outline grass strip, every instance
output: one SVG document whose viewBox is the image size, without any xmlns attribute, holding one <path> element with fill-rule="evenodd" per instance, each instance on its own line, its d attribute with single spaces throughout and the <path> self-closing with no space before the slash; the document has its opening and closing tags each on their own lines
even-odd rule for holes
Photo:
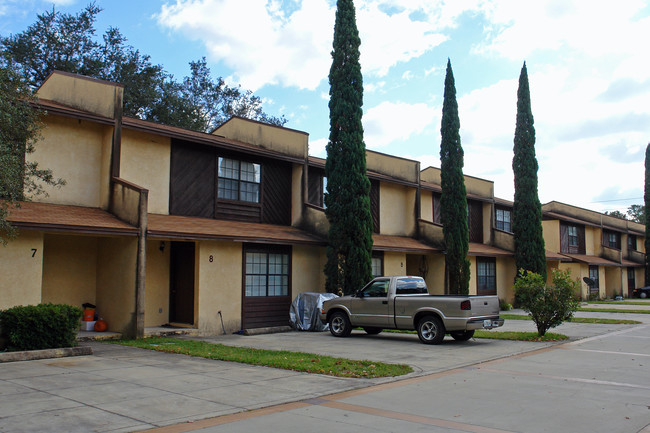
<svg viewBox="0 0 650 433">
<path fill-rule="evenodd" d="M 164 337 L 152 337 L 136 340 L 117 340 L 112 343 L 170 353 L 175 353 L 211 359 L 256 365 L 310 373 L 316 373 L 339 377 L 367 378 L 390 377 L 407 374 L 413 371 L 410 366 L 401 364 L 389 364 L 364 360 L 353 360 L 300 352 L 281 351 L 229 346 L 202 341 L 179 339 Z"/>
<path fill-rule="evenodd" d="M 475 338 L 494 339 L 518 341 L 532 341 L 537 342 L 560 341 L 569 339 L 566 335 L 554 333 L 546 333 L 543 337 L 538 336 L 537 332 L 525 332 L 503 331 L 494 331 L 476 330 L 474 336 Z"/>
<path fill-rule="evenodd" d="M 622 301 L 590 301 L 587 303 L 592 304 L 614 305 L 631 305 L 650 306 L 650 302 L 648 301 L 645 302 L 641 301 L 629 301 L 626 300 Z"/>
<path fill-rule="evenodd" d="M 620 309 L 598 308 L 582 308 L 582 307 L 578 309 L 578 311 L 587 312 L 598 312 L 617 313 L 621 313 L 642 314 L 650 314 L 650 310 L 627 309 Z"/>
<path fill-rule="evenodd" d="M 615 319 L 589 318 L 582 318 L 574 317 L 568 321 L 574 323 L 584 323 L 607 324 L 639 324 L 643 322 L 633 320 Z M 507 320 L 532 320 L 529 316 L 525 315 L 509 314 L 501 314 L 500 317 Z"/>
</svg>

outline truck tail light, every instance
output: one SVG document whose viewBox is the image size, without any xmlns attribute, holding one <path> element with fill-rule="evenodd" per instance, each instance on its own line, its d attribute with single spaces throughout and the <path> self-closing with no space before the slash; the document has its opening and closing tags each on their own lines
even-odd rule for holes
<svg viewBox="0 0 650 433">
<path fill-rule="evenodd" d="M 471 310 L 471 304 L 470 300 L 466 300 L 461 302 L 461 310 L 467 311 Z"/>
</svg>

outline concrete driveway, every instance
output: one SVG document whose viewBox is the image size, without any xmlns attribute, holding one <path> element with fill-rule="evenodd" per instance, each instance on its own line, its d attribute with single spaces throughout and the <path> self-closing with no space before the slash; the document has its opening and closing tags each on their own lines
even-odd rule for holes
<svg viewBox="0 0 650 433">
<path fill-rule="evenodd" d="M 337 339 L 326 333 L 292 333 L 252 336 L 227 335 L 212 339 L 219 343 L 256 347 L 295 350 L 414 365 L 416 372 L 406 379 L 344 379 L 165 354 L 101 343 L 91 343 L 95 353 L 90 356 L 0 364 L 0 432 L 129 432 L 167 426 L 160 431 L 248 432 L 253 431 L 313 432 L 338 431 L 362 432 L 409 431 L 556 431 L 650 432 L 650 348 L 650 326 L 565 324 L 557 330 L 571 336 L 575 341 L 564 345 L 476 339 L 462 344 L 447 338 L 441 346 L 420 345 L 416 335 L 384 334 L 369 336 L 357 331 L 348 339 Z M 506 329 L 519 330 L 533 326 L 529 321 L 507 321 Z"/>
</svg>

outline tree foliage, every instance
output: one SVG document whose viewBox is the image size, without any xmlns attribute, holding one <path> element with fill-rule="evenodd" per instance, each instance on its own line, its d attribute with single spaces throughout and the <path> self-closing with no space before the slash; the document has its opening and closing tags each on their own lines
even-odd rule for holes
<svg viewBox="0 0 650 433">
<path fill-rule="evenodd" d="M 627 214 L 628 218 L 635 222 L 642 224 L 646 224 L 646 214 L 645 209 L 646 209 L 645 205 L 639 205 L 635 204 L 628 207 Z M 647 171 L 646 174 L 647 177 Z"/>
<path fill-rule="evenodd" d="M 620 219 L 625 220 L 627 220 L 627 215 L 624 213 L 618 210 L 613 210 L 615 211 L 605 211 L 604 213 L 605 215 Z"/>
<path fill-rule="evenodd" d="M 440 148 L 441 170 L 441 185 L 442 191 L 440 203 L 441 211 L 441 219 L 446 250 L 445 262 L 449 293 L 454 294 L 469 294 L 470 264 L 467 258 L 469 246 L 469 238 L 467 204 L 466 190 L 463 173 L 464 157 L 459 131 L 460 125 L 456 95 L 455 82 L 450 61 L 448 59 L 446 74 L 441 126 L 441 143 Z"/>
<path fill-rule="evenodd" d="M 40 168 L 37 162 L 29 159 L 28 155 L 34 152 L 34 145 L 40 137 L 40 113 L 29 104 L 33 99 L 32 91 L 23 78 L 10 64 L 0 64 L 0 242 L 5 243 L 16 236 L 16 231 L 7 220 L 9 208 L 18 202 L 37 195 L 46 194 L 42 185 L 47 184 L 55 186 L 63 185 L 64 181 L 54 178 L 51 170 Z"/>
<path fill-rule="evenodd" d="M 512 164 L 514 175 L 514 198 L 512 226 L 513 230 L 515 247 L 515 261 L 517 268 L 536 273 L 546 279 L 546 255 L 542 229 L 542 215 L 541 204 L 538 197 L 538 180 L 537 176 L 538 166 L 535 154 L 535 135 L 534 122 L 531 106 L 529 85 L 526 65 L 524 62 L 519 79 L 516 126 L 514 138 L 514 155 Z"/>
<path fill-rule="evenodd" d="M 371 261 L 373 223 L 370 211 L 370 183 L 366 174 L 365 146 L 362 123 L 363 86 L 359 55 L 360 40 L 357 28 L 353 0 L 338 0 L 335 22 L 331 69 L 329 74 L 330 92 L 330 130 L 325 171 L 327 178 L 327 191 L 325 195 L 326 213 L 330 226 L 328 237 L 327 260 L 325 268 L 326 288 L 329 292 L 349 294 L 359 289 L 372 278 Z"/>
<path fill-rule="evenodd" d="M 571 279 L 570 271 L 553 270 L 553 282 L 551 286 L 546 286 L 546 278 L 536 273 L 521 269 L 515 283 L 514 290 L 522 309 L 527 312 L 536 325 L 539 336 L 544 336 L 548 330 L 559 325 L 572 318 L 579 305 L 578 295 L 580 286 L 578 281 Z"/>
<path fill-rule="evenodd" d="M 0 53 L 3 58 L 16 64 L 32 88 L 37 88 L 55 70 L 79 74 L 119 83 L 124 85 L 123 115 L 199 131 L 207 132 L 218 126 L 233 115 L 245 117 L 281 126 L 288 121 L 283 117 L 277 118 L 262 111 L 261 99 L 249 91 L 227 85 L 221 77 L 214 80 L 204 58 L 190 64 L 190 76 L 179 82 L 159 65 L 152 64 L 149 56 L 126 44 L 126 39 L 117 28 L 109 28 L 98 42 L 96 37 L 95 20 L 102 9 L 92 3 L 82 11 L 74 15 L 62 13 L 54 10 L 38 15 L 36 22 L 21 33 L 0 38 Z"/>
</svg>

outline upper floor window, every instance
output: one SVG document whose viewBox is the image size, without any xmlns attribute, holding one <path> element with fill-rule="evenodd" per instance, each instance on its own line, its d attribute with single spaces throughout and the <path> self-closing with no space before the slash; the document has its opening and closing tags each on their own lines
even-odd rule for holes
<svg viewBox="0 0 650 433">
<path fill-rule="evenodd" d="M 260 188 L 261 170 L 259 164 L 219 157 L 218 166 L 218 198 L 222 199 L 242 201 L 256 203 L 260 203 Z"/>
<path fill-rule="evenodd" d="M 636 250 L 637 248 L 637 240 L 635 235 L 628 235 L 628 250 Z"/>
<path fill-rule="evenodd" d="M 605 246 L 616 249 L 620 249 L 620 236 L 618 233 L 609 231 L 605 231 L 604 234 L 604 242 Z"/>
<path fill-rule="evenodd" d="M 578 240 L 578 230 L 576 226 L 568 226 L 568 234 L 569 246 L 573 246 L 576 247 L 579 245 Z"/>
<path fill-rule="evenodd" d="M 511 223 L 512 212 L 508 209 L 496 208 L 495 213 L 496 211 L 496 228 L 503 231 L 512 232 L 512 228 Z"/>
</svg>

